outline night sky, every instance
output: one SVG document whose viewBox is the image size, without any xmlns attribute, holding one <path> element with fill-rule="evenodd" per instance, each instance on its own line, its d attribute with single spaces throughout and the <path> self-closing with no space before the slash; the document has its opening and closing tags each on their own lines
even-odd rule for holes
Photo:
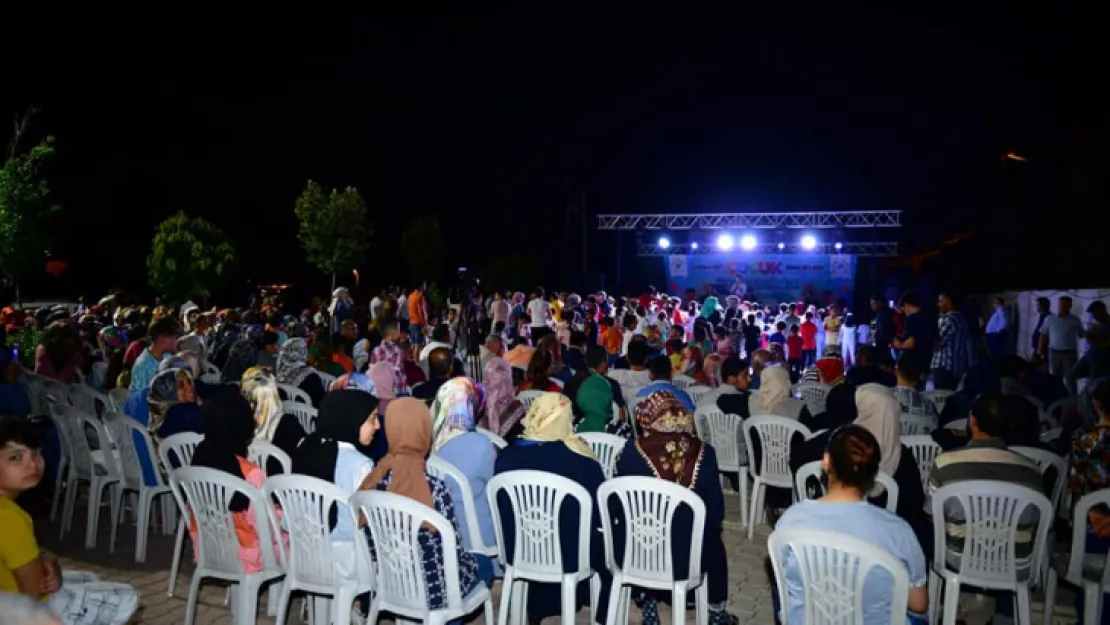
<svg viewBox="0 0 1110 625">
<path fill-rule="evenodd" d="M 1105 240 L 1110 100 L 1104 85 L 1109 56 L 1093 15 L 999 11 L 975 15 L 964 8 L 932 14 L 852 13 L 817 14 L 801 7 L 792 15 L 706 14 L 495 13 L 313 18 L 304 17 L 115 19 L 101 23 L 43 24 L 4 32 L 6 88 L 0 91 L 0 113 L 35 104 L 42 108 L 33 132 L 57 136 L 58 155 L 49 178 L 66 211 L 54 250 L 72 265 L 69 277 L 39 290 L 143 286 L 150 238 L 156 222 L 181 209 L 221 225 L 238 249 L 246 277 L 256 281 L 314 281 L 326 288 L 326 278 L 306 266 L 296 236 L 293 202 L 309 177 L 329 186 L 356 185 L 367 200 L 377 235 L 363 278 L 386 280 L 383 266 L 397 257 L 399 234 L 413 215 L 437 214 L 445 225 L 445 265 L 477 265 L 498 255 L 531 252 L 558 258 L 566 201 L 585 190 L 590 213 L 904 209 L 906 250 L 922 250 L 959 231 L 981 233 L 933 268 L 938 272 L 1000 252 L 1034 260 L 1017 286 L 1099 286 L 1100 272 L 1061 283 L 1049 251 L 1066 247 L 1058 263 L 1090 268 Z M 602 239 L 590 235 L 599 270 L 612 261 Z M 1031 160 L 1004 168 L 999 157 L 1010 149 Z M 562 275 L 545 264 L 548 285 Z"/>
</svg>

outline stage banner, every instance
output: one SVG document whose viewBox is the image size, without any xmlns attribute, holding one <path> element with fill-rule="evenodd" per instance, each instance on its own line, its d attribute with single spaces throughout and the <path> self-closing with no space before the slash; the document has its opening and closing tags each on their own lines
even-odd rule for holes
<svg viewBox="0 0 1110 625">
<path fill-rule="evenodd" d="M 856 267 L 856 256 L 849 255 L 720 253 L 695 255 L 670 255 L 665 258 L 669 293 L 682 296 L 688 289 L 693 289 L 699 297 L 708 294 L 712 286 L 718 296 L 733 294 L 766 304 L 793 301 L 819 302 L 826 305 L 834 301 L 851 301 Z"/>
</svg>

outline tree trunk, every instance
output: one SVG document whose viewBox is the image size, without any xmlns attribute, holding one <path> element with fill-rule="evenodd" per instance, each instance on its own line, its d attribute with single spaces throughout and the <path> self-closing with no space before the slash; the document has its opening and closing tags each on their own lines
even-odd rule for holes
<svg viewBox="0 0 1110 625">
<path fill-rule="evenodd" d="M 336 288 L 336 274 L 334 270 L 333 269 L 331 276 L 331 291 L 333 294 Z"/>
</svg>

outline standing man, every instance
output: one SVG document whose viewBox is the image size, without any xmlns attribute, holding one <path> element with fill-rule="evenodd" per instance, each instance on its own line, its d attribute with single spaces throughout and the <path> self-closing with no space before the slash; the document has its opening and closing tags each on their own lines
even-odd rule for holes
<svg viewBox="0 0 1110 625">
<path fill-rule="evenodd" d="M 1005 310 L 1005 304 L 1002 298 L 995 298 L 993 301 L 994 311 L 985 326 L 986 339 L 990 353 L 995 357 L 1003 355 L 1006 351 L 1007 341 L 1010 327 L 1010 323 Z"/>
<path fill-rule="evenodd" d="M 933 345 L 935 341 L 937 326 L 931 323 L 922 310 L 920 298 L 914 292 L 908 292 L 902 296 L 899 302 L 906 319 L 902 325 L 901 336 L 893 339 L 892 346 L 903 352 L 910 350 L 917 352 L 922 362 L 933 362 Z M 918 390 L 924 390 L 924 385 L 920 384 Z"/>
<path fill-rule="evenodd" d="M 896 335 L 893 313 L 879 294 L 871 296 L 871 308 L 874 314 L 874 345 L 881 350 L 886 351 L 890 350 L 891 344 Z"/>
<path fill-rule="evenodd" d="M 531 320 L 531 336 L 533 345 L 538 344 L 538 341 L 552 332 L 548 325 L 547 320 L 550 314 L 551 308 L 550 304 L 545 300 L 545 290 L 540 286 L 536 291 L 532 300 L 528 303 L 527 307 Z"/>
<path fill-rule="evenodd" d="M 1058 314 L 1046 317 L 1041 329 L 1038 353 L 1042 358 L 1047 358 L 1050 364 L 1052 374 L 1069 385 L 1066 376 L 1078 362 L 1078 340 L 1086 335 L 1082 322 L 1079 318 L 1071 314 L 1072 300 L 1070 296 L 1061 296 L 1058 300 Z"/>
<path fill-rule="evenodd" d="M 1050 309 L 1050 300 L 1045 297 L 1038 297 L 1036 301 L 1037 321 L 1031 337 L 1031 342 L 1032 354 L 1038 354 L 1040 350 L 1040 338 L 1044 323 L 1051 314 Z"/>
<path fill-rule="evenodd" d="M 934 389 L 955 391 L 970 362 L 970 354 L 971 338 L 966 318 L 959 309 L 952 295 L 943 292 L 938 295 L 938 308 L 940 312 L 937 323 L 937 343 L 932 359 Z"/>
<path fill-rule="evenodd" d="M 418 353 L 425 342 L 423 328 L 428 322 L 427 305 L 425 295 L 426 284 L 420 283 L 408 297 L 407 302 L 409 325 L 408 334 L 413 347 L 414 353 Z"/>
</svg>

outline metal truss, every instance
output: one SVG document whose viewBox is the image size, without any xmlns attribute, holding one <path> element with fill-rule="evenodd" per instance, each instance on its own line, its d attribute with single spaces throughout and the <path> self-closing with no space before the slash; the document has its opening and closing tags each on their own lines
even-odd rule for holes
<svg viewBox="0 0 1110 625">
<path fill-rule="evenodd" d="M 901 210 L 889 210 L 885 211 L 814 212 L 683 214 L 631 214 L 627 215 L 603 214 L 597 216 L 599 230 L 666 230 L 719 229 L 829 229 L 848 228 L 901 228 Z"/>
<path fill-rule="evenodd" d="M 875 257 L 898 257 L 898 242 L 843 242 L 840 250 L 836 249 L 834 243 L 821 243 L 811 250 L 803 250 L 799 243 L 786 243 L 783 249 L 778 249 L 778 243 L 761 243 L 751 250 L 743 250 L 738 246 L 727 252 L 721 250 L 711 244 L 701 244 L 694 250 L 692 243 L 672 242 L 665 248 L 660 246 L 657 241 L 642 240 L 637 243 L 637 252 L 639 256 L 665 256 L 673 254 L 702 254 L 723 253 L 740 255 L 749 254 L 839 254 Z"/>
</svg>

